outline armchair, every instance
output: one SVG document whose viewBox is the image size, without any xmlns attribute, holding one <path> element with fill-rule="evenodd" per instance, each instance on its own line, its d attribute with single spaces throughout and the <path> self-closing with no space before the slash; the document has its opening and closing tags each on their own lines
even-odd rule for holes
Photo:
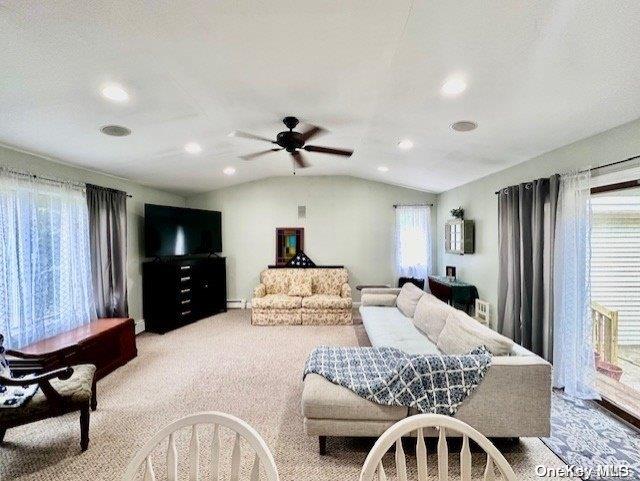
<svg viewBox="0 0 640 481">
<path fill-rule="evenodd" d="M 66 414 L 71 412 L 80 411 L 81 442 L 81 448 L 83 452 L 88 448 L 89 440 L 89 430 L 90 410 L 95 410 L 97 406 L 94 378 L 96 368 L 92 365 L 86 364 L 70 367 L 60 368 L 28 378 L 16 378 L 0 374 L 0 384 L 8 386 L 26 386 L 37 384 L 40 388 L 32 398 L 22 406 L 11 408 L 0 409 L 0 443 L 4 441 L 5 432 L 9 429 L 41 420 Z M 9 360 L 9 368 L 15 367 L 16 371 L 25 372 L 20 366 L 25 364 L 20 360 Z"/>
</svg>

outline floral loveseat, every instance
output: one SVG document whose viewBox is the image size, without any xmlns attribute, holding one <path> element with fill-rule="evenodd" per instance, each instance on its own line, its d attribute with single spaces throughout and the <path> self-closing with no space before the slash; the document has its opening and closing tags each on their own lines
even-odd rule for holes
<svg viewBox="0 0 640 481">
<path fill-rule="evenodd" d="M 348 271 L 343 268 L 277 268 L 262 271 L 260 275 L 260 284 L 255 288 L 252 303 L 252 325 L 271 325 L 352 324 L 352 307 L 351 290 L 348 284 Z"/>
</svg>

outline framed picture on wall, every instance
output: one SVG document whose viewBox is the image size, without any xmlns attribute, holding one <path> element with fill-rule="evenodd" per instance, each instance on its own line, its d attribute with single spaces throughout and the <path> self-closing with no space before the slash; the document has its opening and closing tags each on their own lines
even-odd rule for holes
<svg viewBox="0 0 640 481">
<path fill-rule="evenodd" d="M 300 251 L 303 251 L 304 247 L 304 228 L 288 227 L 284 227 L 282 228 L 276 228 L 276 258 L 275 262 L 276 266 L 283 266 Z"/>
</svg>

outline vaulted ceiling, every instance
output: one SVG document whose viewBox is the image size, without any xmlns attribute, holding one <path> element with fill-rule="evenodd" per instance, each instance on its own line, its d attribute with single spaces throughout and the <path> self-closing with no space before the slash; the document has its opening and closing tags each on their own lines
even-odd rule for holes
<svg viewBox="0 0 640 481">
<path fill-rule="evenodd" d="M 0 142 L 83 167 L 124 177 L 152 186 L 183 193 L 207 191 L 227 185 L 293 172 L 289 156 L 280 151 L 246 163 L 237 156 L 264 149 L 265 144 L 227 136 L 236 128 L 272 138 L 283 128 L 281 117 L 292 114 L 331 131 L 312 143 L 354 149 L 352 158 L 307 153 L 311 168 L 297 171 L 297 175 L 350 175 L 436 192 L 444 191 L 566 144 L 640 117 L 640 1 L 435 2 L 431 1 L 241 1 L 74 1 L 34 2 L 0 1 Z M 129 102 L 113 103 L 100 96 L 101 88 L 117 82 L 129 93 Z M 458 96 L 442 95 L 441 86 L 452 76 L 464 80 L 468 88 Z M 129 137 L 109 137 L 99 132 L 105 124 L 121 124 L 133 130 Z M 471 132 L 454 132 L 449 125 L 458 120 L 474 120 L 479 127 Z M 187 142 L 198 142 L 203 150 L 195 155 L 184 151 Z M 396 143 L 405 137 L 414 143 L 413 149 L 400 150 Z M 236 167 L 235 175 L 224 175 L 223 168 Z"/>
</svg>

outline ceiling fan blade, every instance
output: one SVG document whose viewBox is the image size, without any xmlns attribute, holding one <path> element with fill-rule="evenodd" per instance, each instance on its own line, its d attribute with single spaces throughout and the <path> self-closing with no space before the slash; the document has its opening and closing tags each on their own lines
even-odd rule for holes
<svg viewBox="0 0 640 481">
<path fill-rule="evenodd" d="M 269 153 L 279 151 L 284 149 L 279 148 L 275 148 L 273 149 L 269 149 L 262 151 L 257 152 L 250 154 L 240 156 L 241 159 L 246 160 L 251 160 L 255 158 Z"/>
<path fill-rule="evenodd" d="M 254 134 L 248 133 L 241 131 L 235 131 L 230 134 L 230 136 L 234 137 L 238 137 L 255 140 L 259 140 L 271 143 L 276 143 L 276 142 L 272 140 L 265 137 L 259 136 Z"/>
<path fill-rule="evenodd" d="M 306 142 L 310 139 L 328 131 L 320 127 L 312 125 L 310 125 L 308 129 L 305 131 L 301 133 L 303 141 Z"/>
<path fill-rule="evenodd" d="M 324 153 L 343 156 L 349 157 L 353 154 L 353 150 L 341 149 L 309 145 L 305 145 L 303 148 L 304 150 L 312 152 Z"/>
<path fill-rule="evenodd" d="M 295 162 L 299 168 L 305 168 L 309 166 L 304 157 L 301 153 L 300 151 L 295 151 L 291 154 Z"/>
</svg>

